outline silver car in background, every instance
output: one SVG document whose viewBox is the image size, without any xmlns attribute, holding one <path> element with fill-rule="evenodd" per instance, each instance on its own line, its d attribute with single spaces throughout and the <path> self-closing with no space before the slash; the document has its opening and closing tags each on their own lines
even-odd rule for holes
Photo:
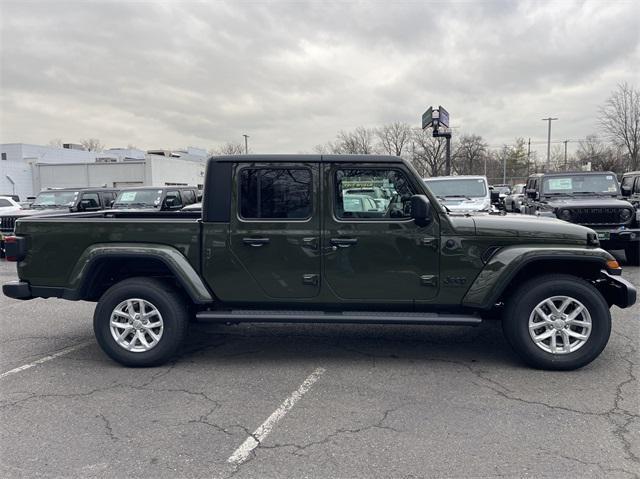
<svg viewBox="0 0 640 479">
<path fill-rule="evenodd" d="M 494 210 L 491 200 L 491 195 L 486 176 L 460 176 L 449 176 L 424 178 L 424 181 L 427 186 L 443 205 L 453 212 L 488 212 Z"/>
</svg>

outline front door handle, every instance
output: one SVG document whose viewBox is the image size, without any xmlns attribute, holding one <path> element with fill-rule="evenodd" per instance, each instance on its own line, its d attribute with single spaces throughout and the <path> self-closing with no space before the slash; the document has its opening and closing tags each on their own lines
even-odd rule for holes
<svg viewBox="0 0 640 479">
<path fill-rule="evenodd" d="M 243 243 L 250 246 L 255 247 L 259 247 L 269 243 L 271 239 L 267 238 L 243 238 Z"/>
<path fill-rule="evenodd" d="M 346 248 L 351 246 L 357 244 L 358 240 L 357 238 L 331 238 L 329 243 L 333 246 L 336 246 L 342 248 Z"/>
</svg>

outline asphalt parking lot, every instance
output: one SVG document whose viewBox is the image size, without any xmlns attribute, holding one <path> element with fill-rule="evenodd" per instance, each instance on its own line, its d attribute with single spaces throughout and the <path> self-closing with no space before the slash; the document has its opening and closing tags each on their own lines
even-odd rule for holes
<svg viewBox="0 0 640 479">
<path fill-rule="evenodd" d="M 109 360 L 94 342 L 91 323 L 94 304 L 49 300 L 16 301 L 0 295 L 1 320 L 0 343 L 1 477 L 113 477 L 117 478 L 200 477 L 434 478 L 543 477 L 640 477 L 639 360 L 640 307 L 613 310 L 613 333 L 607 349 L 595 362 L 577 372 L 552 372 L 530 370 L 520 363 L 505 342 L 499 324 L 489 321 L 476 328 L 407 326 L 295 325 L 194 325 L 184 354 L 168 366 L 150 369 L 126 369 Z M 0 260 L 0 283 L 16 278 L 15 265 Z M 626 267 L 624 275 L 640 286 L 640 268 Z"/>
</svg>

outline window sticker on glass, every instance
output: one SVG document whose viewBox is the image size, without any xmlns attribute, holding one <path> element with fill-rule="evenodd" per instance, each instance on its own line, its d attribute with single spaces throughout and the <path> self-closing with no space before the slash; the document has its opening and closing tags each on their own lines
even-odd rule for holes
<svg viewBox="0 0 640 479">
<path fill-rule="evenodd" d="M 123 192 L 120 199 L 123 202 L 130 202 L 135 200 L 136 192 Z"/>
<path fill-rule="evenodd" d="M 572 178 L 553 178 L 549 180 L 549 190 L 572 190 Z"/>
</svg>

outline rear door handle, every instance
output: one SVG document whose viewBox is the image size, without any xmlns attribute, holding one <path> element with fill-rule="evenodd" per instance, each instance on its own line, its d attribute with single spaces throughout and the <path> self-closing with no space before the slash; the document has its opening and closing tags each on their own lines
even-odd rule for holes
<svg viewBox="0 0 640 479">
<path fill-rule="evenodd" d="M 332 238 L 331 237 L 330 242 L 332 246 L 336 246 L 342 248 L 350 247 L 351 246 L 357 244 L 358 240 L 357 238 Z"/>
<path fill-rule="evenodd" d="M 259 247 L 269 243 L 271 239 L 267 238 L 243 238 L 243 243 L 250 246 L 255 247 Z"/>
</svg>

